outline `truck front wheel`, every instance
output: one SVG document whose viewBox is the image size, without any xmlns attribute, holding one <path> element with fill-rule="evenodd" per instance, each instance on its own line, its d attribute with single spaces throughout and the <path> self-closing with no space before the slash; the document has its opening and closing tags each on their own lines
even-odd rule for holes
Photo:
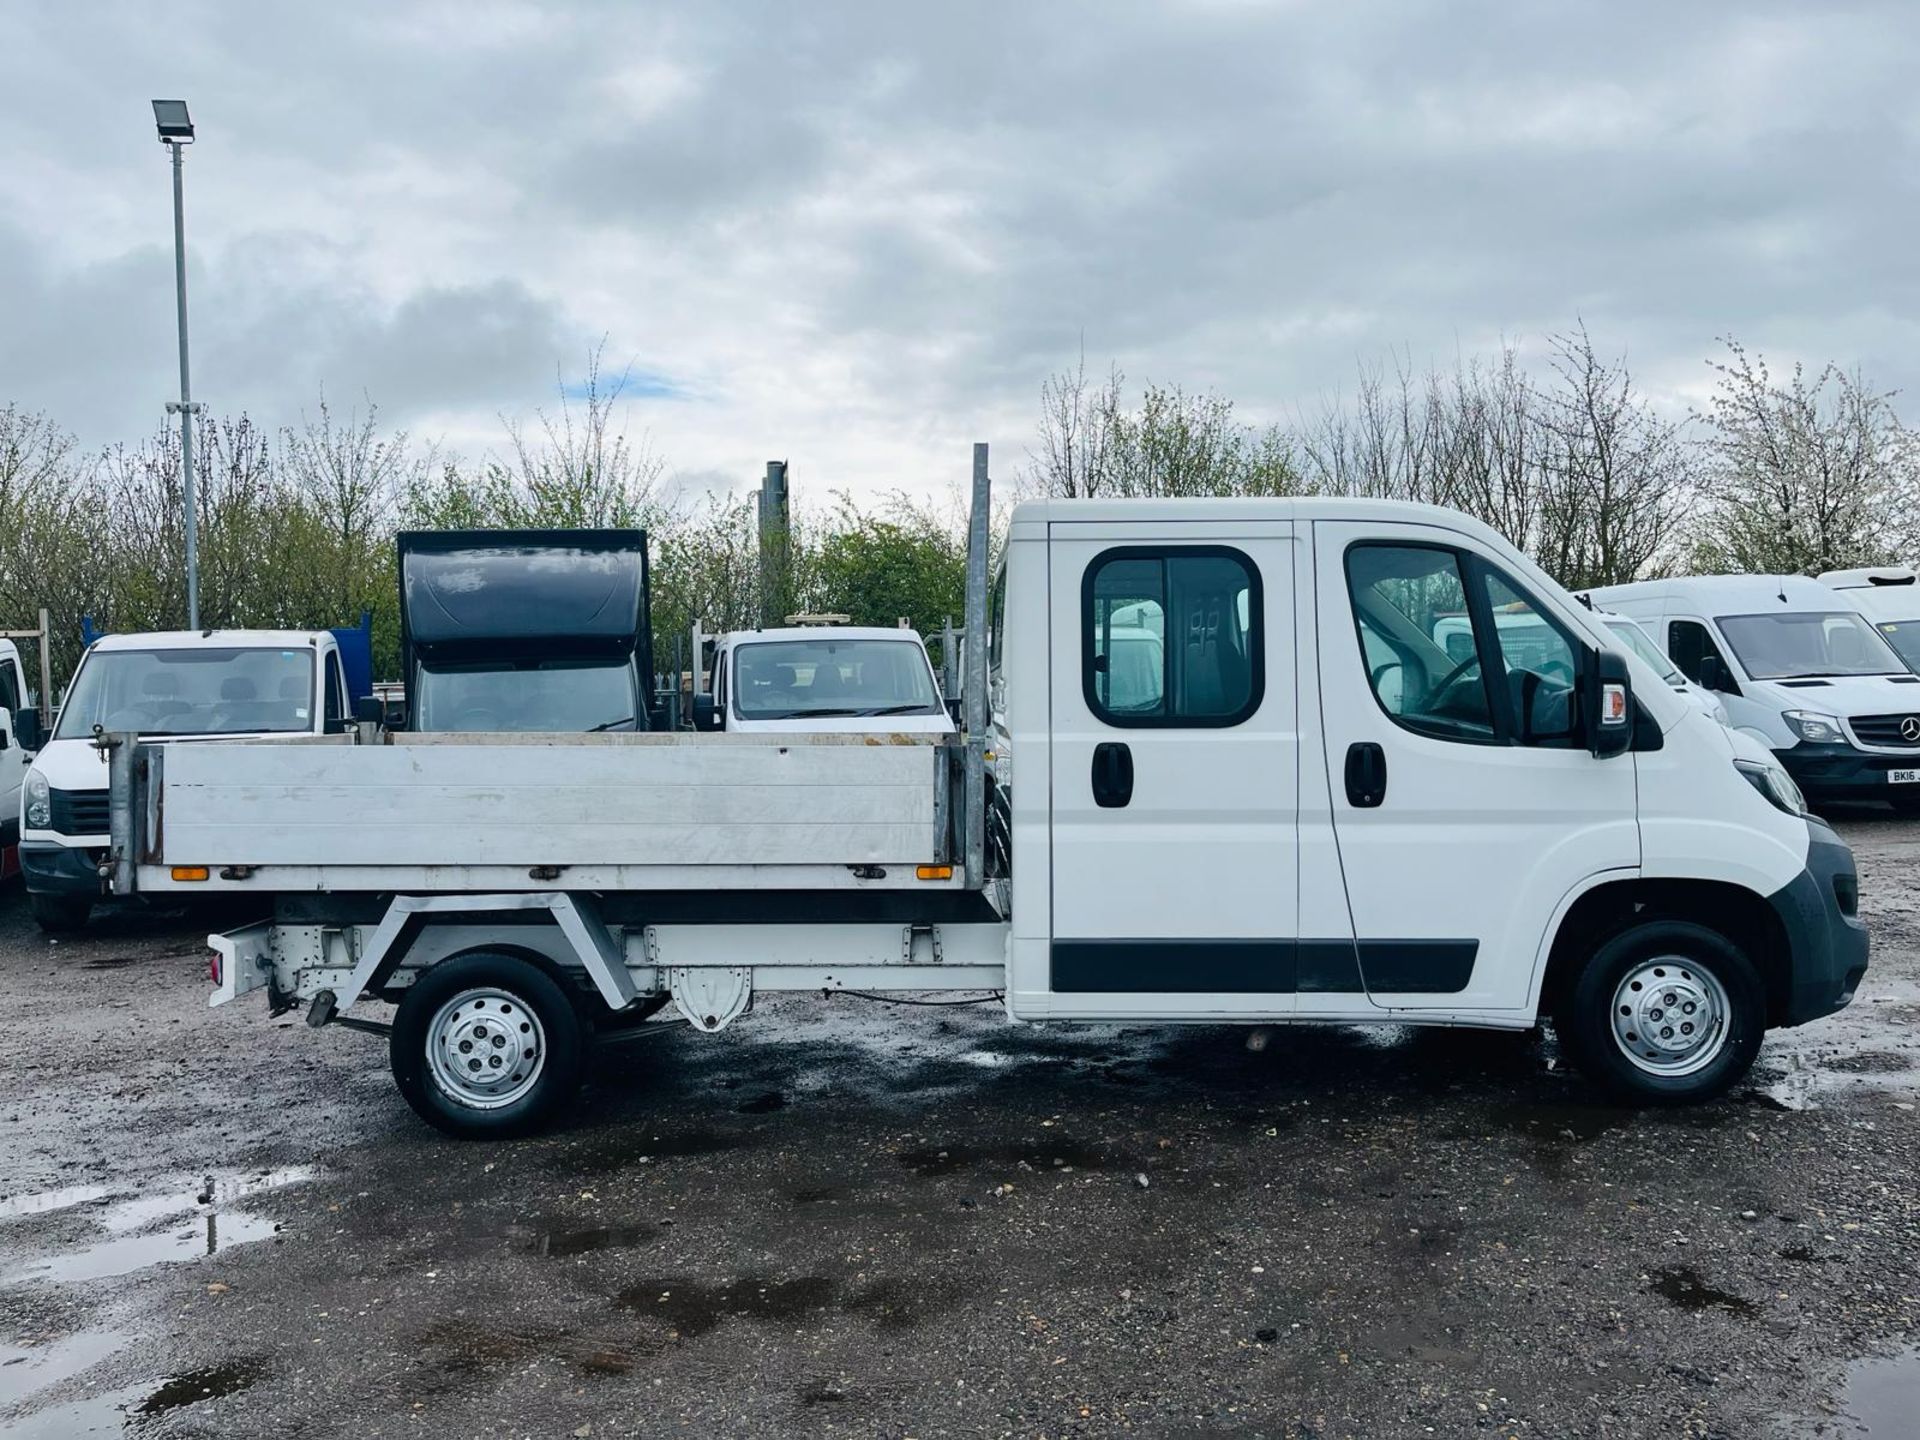
<svg viewBox="0 0 1920 1440">
<path fill-rule="evenodd" d="M 398 1087 L 412 1108 L 431 1125 L 457 1138 L 508 1138 L 536 1131 L 572 1098 L 581 1080 L 583 1040 L 579 1015 L 559 985 L 541 969 L 515 956 L 474 952 L 429 968 L 406 992 L 397 1009 L 390 1038 L 390 1064 Z"/>
<path fill-rule="evenodd" d="M 1637 1105 L 1674 1105 L 1701 1102 L 1721 1095 L 1747 1073 L 1757 1053 L 1766 1024 L 1765 989 L 1750 959 L 1724 935 L 1703 926 L 1679 921 L 1647 921 L 1617 933 L 1597 948 L 1564 994 L 1554 1024 L 1561 1043 L 1582 1072 L 1624 1102 Z"/>
<path fill-rule="evenodd" d="M 31 911 L 37 924 L 42 931 L 49 934 L 66 934 L 84 929 L 92 908 L 92 898 L 85 894 L 37 893 L 29 892 L 28 898 Z"/>
</svg>

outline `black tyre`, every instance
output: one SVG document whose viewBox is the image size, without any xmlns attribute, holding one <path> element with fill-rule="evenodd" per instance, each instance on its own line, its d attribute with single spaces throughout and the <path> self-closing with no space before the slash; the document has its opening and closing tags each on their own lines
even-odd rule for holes
<svg viewBox="0 0 1920 1440">
<path fill-rule="evenodd" d="M 29 905 L 35 921 L 43 932 L 51 934 L 66 934 L 82 930 L 88 921 L 93 905 L 93 898 L 85 894 L 53 894 L 28 892 Z"/>
<path fill-rule="evenodd" d="M 1554 1025 L 1562 1045 L 1582 1072 L 1618 1099 L 1634 1105 L 1677 1105 L 1704 1101 L 1722 1094 L 1748 1071 L 1760 1047 L 1766 1020 L 1766 992 L 1752 961 L 1722 934 L 1698 924 L 1651 920 L 1623 931 L 1606 940 L 1586 963 L 1561 1000 Z"/>
<path fill-rule="evenodd" d="M 471 953 L 434 965 L 406 992 L 397 1009 L 390 1038 L 390 1064 L 397 1086 L 412 1108 L 431 1125 L 457 1138 L 510 1138 L 538 1130 L 571 1100 L 582 1079 L 582 1022 L 568 996 L 548 974 L 525 960 L 503 954 Z"/>
</svg>

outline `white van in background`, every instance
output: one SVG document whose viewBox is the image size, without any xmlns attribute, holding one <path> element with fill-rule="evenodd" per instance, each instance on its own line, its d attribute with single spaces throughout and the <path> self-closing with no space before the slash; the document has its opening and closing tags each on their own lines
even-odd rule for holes
<svg viewBox="0 0 1920 1440">
<path fill-rule="evenodd" d="M 1598 588 L 1588 593 L 1594 606 L 1629 616 L 1644 625 L 1689 679 L 1721 695 L 1732 726 L 1769 745 L 1804 792 L 1815 800 L 1886 800 L 1902 810 L 1920 810 L 1920 675 L 1915 674 L 1847 594 L 1804 576 L 1716 576 L 1669 579 Z"/>
<path fill-rule="evenodd" d="M 84 653 L 52 731 L 25 774 L 20 816 L 20 858 L 33 914 L 43 930 L 58 933 L 83 927 L 102 888 L 99 862 L 108 847 L 108 768 L 93 742 L 94 727 L 172 741 L 326 733 L 349 719 L 347 689 L 337 640 L 329 631 L 212 630 L 118 634 L 100 637 Z"/>
<path fill-rule="evenodd" d="M 1920 576 L 1910 567 L 1898 566 L 1823 572 L 1818 581 L 1844 593 L 1871 620 L 1910 668 L 1920 673 Z"/>
<path fill-rule="evenodd" d="M 14 642 L 0 638 L 0 879 L 13 874 L 18 868 L 21 790 L 31 753 L 38 746 L 39 730 L 37 711 L 22 724 L 20 716 L 26 708 L 26 690 L 21 659 Z"/>
<path fill-rule="evenodd" d="M 913 629 L 823 625 L 734 632 L 720 637 L 714 655 L 711 693 L 697 695 L 694 704 L 696 728 L 744 733 L 954 733 L 954 723 L 941 696 L 923 639 Z"/>
</svg>

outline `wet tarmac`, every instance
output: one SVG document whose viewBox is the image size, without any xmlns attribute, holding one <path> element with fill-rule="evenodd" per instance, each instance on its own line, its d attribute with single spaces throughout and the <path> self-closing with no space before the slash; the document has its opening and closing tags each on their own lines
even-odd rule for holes
<svg viewBox="0 0 1920 1440">
<path fill-rule="evenodd" d="M 679 1030 L 606 1051 L 577 1114 L 556 1133 L 505 1147 L 455 1144 L 421 1126 L 392 1091 L 379 1041 L 307 1028 L 246 1003 L 211 1013 L 193 917 L 116 916 L 60 945 L 35 933 L 17 889 L 0 891 L 0 980 L 13 1046 L 0 1075 L 0 1435 L 913 1435 L 1886 1437 L 1912 1435 L 1920 1401 L 1920 825 L 1863 814 L 1841 824 L 1860 857 L 1876 960 L 1858 1002 L 1840 1017 L 1770 1036 L 1750 1083 L 1722 1103 L 1676 1113 L 1605 1107 L 1542 1040 L 1390 1027 L 1274 1030 L 1262 1050 L 1229 1028 L 1011 1028 L 992 1006 L 932 1011 L 799 996 L 769 1000 L 719 1038 Z"/>
</svg>

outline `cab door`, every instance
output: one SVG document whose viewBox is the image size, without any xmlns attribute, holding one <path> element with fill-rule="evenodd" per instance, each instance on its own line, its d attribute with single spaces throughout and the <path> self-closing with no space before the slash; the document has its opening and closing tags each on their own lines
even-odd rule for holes
<svg viewBox="0 0 1920 1440">
<path fill-rule="evenodd" d="M 1182 523 L 1171 541 L 1165 524 L 1055 522 L 1049 529 L 1052 932 L 1050 986 L 1053 1016 L 1291 1015 L 1295 982 L 1299 738 L 1294 705 L 1293 532 L 1289 522 Z"/>
<path fill-rule="evenodd" d="M 0 654 L 0 710 L 5 712 L 5 724 L 0 730 L 0 809 L 0 847 L 14 847 L 19 839 L 22 783 L 30 760 L 19 741 L 15 719 L 25 703 L 25 689 L 20 663 L 15 653 Z"/>
<path fill-rule="evenodd" d="M 1639 865 L 1635 765 L 1633 755 L 1592 756 L 1575 696 L 1591 641 L 1468 536 L 1421 524 L 1317 522 L 1314 535 L 1321 701 L 1337 848 L 1350 910 L 1358 973 L 1372 1003 L 1387 1009 L 1524 1009 L 1544 939 L 1561 906 L 1594 875 Z"/>
</svg>

